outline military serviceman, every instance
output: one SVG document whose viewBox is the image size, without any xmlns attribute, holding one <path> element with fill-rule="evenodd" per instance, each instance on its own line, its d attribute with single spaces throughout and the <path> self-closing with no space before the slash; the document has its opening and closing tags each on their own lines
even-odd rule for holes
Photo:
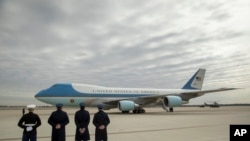
<svg viewBox="0 0 250 141">
<path fill-rule="evenodd" d="M 61 104 L 56 104 L 57 110 L 53 112 L 52 113 L 49 118 L 48 121 L 48 122 L 52 127 L 52 132 L 51 141 L 65 141 L 66 139 L 66 135 L 65 126 L 69 123 L 69 119 L 67 113 L 62 110 L 63 105 Z"/>
<path fill-rule="evenodd" d="M 74 118 L 76 126 L 75 141 L 86 141 L 90 140 L 90 137 L 88 127 L 90 120 L 90 115 L 88 111 L 86 110 L 85 109 L 85 105 L 84 103 L 80 103 L 79 106 L 80 106 L 80 110 L 79 110 L 75 113 L 75 117 Z"/>
<path fill-rule="evenodd" d="M 23 115 L 21 119 L 19 120 L 18 125 L 20 127 L 24 129 L 23 132 L 22 141 L 36 141 L 37 137 L 37 132 L 36 128 L 40 126 L 41 125 L 41 121 L 38 115 L 34 113 L 33 113 L 36 106 L 37 105 L 32 104 L 31 105 L 27 105 L 27 108 L 29 112 L 28 113 Z"/>
<path fill-rule="evenodd" d="M 110 120 L 108 116 L 102 109 L 103 109 L 103 104 L 102 106 L 101 104 L 97 106 L 99 110 L 94 116 L 93 120 L 93 124 L 94 124 L 96 128 L 95 133 L 95 141 L 107 141 L 108 138 L 107 133 L 107 127 L 110 122 Z"/>
</svg>

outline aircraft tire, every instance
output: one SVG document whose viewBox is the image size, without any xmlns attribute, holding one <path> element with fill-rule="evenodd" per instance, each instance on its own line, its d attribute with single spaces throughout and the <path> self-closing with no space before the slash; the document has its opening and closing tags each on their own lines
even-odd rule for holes
<svg viewBox="0 0 250 141">
<path fill-rule="evenodd" d="M 171 112 L 175 111 L 174 110 L 173 107 L 170 107 L 169 110 Z"/>
<path fill-rule="evenodd" d="M 143 112 L 141 113 L 145 113 L 145 110 L 144 109 L 140 110 Z"/>
<path fill-rule="evenodd" d="M 143 109 L 139 109 L 141 110 L 133 110 L 133 113 L 135 114 L 139 113 L 137 114 L 145 113 L 145 110 Z"/>
<path fill-rule="evenodd" d="M 130 112 L 128 111 L 122 111 L 123 114 L 128 113 Z"/>
</svg>

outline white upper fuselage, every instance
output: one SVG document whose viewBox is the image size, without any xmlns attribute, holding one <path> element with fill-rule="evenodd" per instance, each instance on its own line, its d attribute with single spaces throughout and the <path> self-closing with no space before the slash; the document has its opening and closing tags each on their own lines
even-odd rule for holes
<svg viewBox="0 0 250 141">
<path fill-rule="evenodd" d="M 182 92 L 186 90 L 180 89 L 162 89 L 144 88 L 126 88 L 108 87 L 94 85 L 80 84 L 75 84 L 73 83 L 72 85 L 74 89 L 80 92 L 90 93 L 97 94 L 124 94 L 128 95 L 130 94 L 132 95 L 137 94 L 142 95 L 140 94 L 146 95 L 170 93 L 177 92 Z"/>
</svg>

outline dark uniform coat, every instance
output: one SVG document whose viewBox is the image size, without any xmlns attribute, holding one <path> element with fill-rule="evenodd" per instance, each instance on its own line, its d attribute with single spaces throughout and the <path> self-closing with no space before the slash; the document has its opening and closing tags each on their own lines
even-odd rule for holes
<svg viewBox="0 0 250 141">
<path fill-rule="evenodd" d="M 80 110 L 75 113 L 74 121 L 75 119 L 76 129 L 75 140 L 78 141 L 85 140 L 83 141 L 90 140 L 90 137 L 88 127 L 90 120 L 90 116 L 89 112 L 83 109 Z M 85 128 L 85 131 L 82 135 L 79 130 L 81 128 Z"/>
<path fill-rule="evenodd" d="M 48 122 L 52 127 L 52 134 L 51 141 L 65 141 L 66 134 L 65 130 L 65 126 L 69 123 L 69 119 L 67 113 L 61 110 L 62 109 L 57 109 L 59 110 L 53 112 L 50 116 L 48 120 Z M 61 125 L 61 128 L 60 129 L 56 129 L 56 125 L 59 124 Z"/>
<path fill-rule="evenodd" d="M 40 126 L 41 125 L 41 121 L 38 115 L 32 112 L 30 112 L 26 114 L 22 116 L 23 117 L 19 120 L 18 125 L 20 127 L 24 129 L 23 132 L 23 134 L 28 134 L 32 133 L 36 134 L 37 133 L 36 128 Z M 24 125 L 26 124 L 33 124 L 35 125 L 31 127 L 34 128 L 30 131 L 29 132 L 25 129 L 28 127 Z"/>
<path fill-rule="evenodd" d="M 107 141 L 108 137 L 107 136 L 107 127 L 110 122 L 110 120 L 108 116 L 104 111 L 100 110 L 99 109 L 99 113 L 98 111 L 94 116 L 93 120 L 93 124 L 94 124 L 96 128 L 95 133 L 95 140 L 98 141 L 102 141 L 100 140 Z M 102 125 L 106 126 L 105 127 L 104 129 L 100 129 L 98 128 Z"/>
</svg>

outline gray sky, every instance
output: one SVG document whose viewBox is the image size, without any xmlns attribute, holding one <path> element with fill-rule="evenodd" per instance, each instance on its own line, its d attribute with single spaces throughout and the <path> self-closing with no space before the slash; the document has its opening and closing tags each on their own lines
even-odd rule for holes
<svg viewBox="0 0 250 141">
<path fill-rule="evenodd" d="M 34 95 L 40 90 L 59 82 L 70 82 L 119 87 L 181 88 L 198 68 L 207 68 L 203 89 L 226 87 L 245 88 L 236 91 L 208 94 L 202 97 L 191 100 L 191 104 L 201 104 L 205 101 L 218 101 L 222 103 L 250 103 L 250 6 L 250 0 L 229 1 L 225 0 L 153 0 L 112 0 L 108 1 L 104 0 L 46 1 L 38 1 L 30 0 L 14 1 L 0 0 L 0 105 L 8 104 L 25 105 L 29 103 L 42 104 L 34 99 Z"/>
</svg>

